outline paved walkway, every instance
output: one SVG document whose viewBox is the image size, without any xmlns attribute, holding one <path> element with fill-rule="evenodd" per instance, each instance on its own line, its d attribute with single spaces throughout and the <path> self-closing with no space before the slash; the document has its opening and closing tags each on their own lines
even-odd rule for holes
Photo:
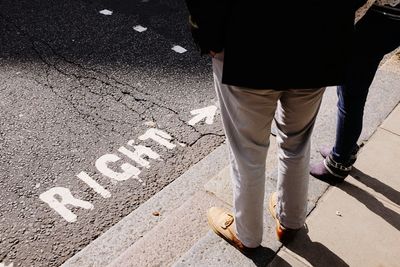
<svg viewBox="0 0 400 267">
<path fill-rule="evenodd" d="M 281 249 L 271 265 L 276 266 L 327 266 L 400 266 L 400 162 L 400 104 L 395 109 L 373 135 L 362 150 L 350 177 L 346 178 L 344 183 L 336 187 L 331 187 L 319 201 L 316 207 L 307 219 L 308 231 L 304 231 L 297 237 L 295 241 L 286 248 Z"/>
</svg>

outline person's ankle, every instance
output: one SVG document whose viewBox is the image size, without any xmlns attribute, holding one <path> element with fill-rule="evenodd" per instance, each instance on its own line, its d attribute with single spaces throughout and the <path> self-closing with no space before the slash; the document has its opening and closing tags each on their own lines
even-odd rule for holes
<svg viewBox="0 0 400 267">
<path fill-rule="evenodd" d="M 324 163 L 325 166 L 328 171 L 334 176 L 338 178 L 344 179 L 350 172 L 352 168 L 353 163 L 350 161 L 349 161 L 346 163 L 339 162 L 334 159 L 331 153 L 329 156 L 325 158 Z"/>
<path fill-rule="evenodd" d="M 341 153 L 339 154 L 335 153 L 335 147 L 329 152 L 331 153 L 327 153 L 325 157 L 326 157 L 330 156 L 333 161 L 342 165 L 348 167 L 352 165 L 356 162 L 358 154 L 363 144 L 359 145 L 357 144 L 350 154 L 345 156 Z"/>
</svg>

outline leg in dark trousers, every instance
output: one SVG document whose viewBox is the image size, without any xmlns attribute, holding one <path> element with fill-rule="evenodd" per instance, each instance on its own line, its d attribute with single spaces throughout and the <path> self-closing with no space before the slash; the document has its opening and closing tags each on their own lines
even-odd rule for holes
<svg viewBox="0 0 400 267">
<path fill-rule="evenodd" d="M 321 150 L 321 154 L 326 157 L 324 161 L 312 166 L 310 173 L 315 177 L 321 180 L 331 183 L 341 182 L 349 173 L 356 158 L 356 153 L 358 149 L 357 142 L 362 131 L 364 108 L 370 86 L 381 61 L 384 56 L 399 47 L 400 43 L 400 21 L 373 10 L 369 10 L 365 16 L 356 24 L 356 32 L 352 54 L 352 58 L 347 70 L 347 75 L 345 83 L 337 88 L 338 100 L 338 109 L 336 135 L 336 141 L 332 150 L 328 149 Z"/>
<path fill-rule="evenodd" d="M 363 112 L 369 89 L 374 77 L 380 62 L 385 55 L 397 48 L 400 44 L 400 20 L 395 20 L 374 11 L 370 10 L 356 26 L 356 36 L 352 63 L 349 68 L 347 81 L 345 85 L 339 86 L 337 90 L 339 100 L 338 103 L 338 111 L 336 137 L 336 142 L 332 152 L 333 159 L 338 162 L 343 163 L 347 163 L 352 153 L 357 147 L 357 142 L 362 130 L 363 116 Z"/>
</svg>

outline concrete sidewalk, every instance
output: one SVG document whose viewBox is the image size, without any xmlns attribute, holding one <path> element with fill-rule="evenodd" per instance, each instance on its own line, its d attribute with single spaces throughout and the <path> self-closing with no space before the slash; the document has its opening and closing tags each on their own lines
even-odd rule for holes
<svg viewBox="0 0 400 267">
<path fill-rule="evenodd" d="M 346 178 L 345 182 L 335 187 L 331 187 L 319 201 L 316 207 L 307 219 L 308 233 L 306 229 L 297 237 L 293 243 L 279 251 L 271 266 L 284 266 L 288 264 L 292 266 L 400 266 L 400 175 L 399 171 L 400 149 L 400 104 L 395 109 L 373 135 L 362 150 L 350 177 Z"/>
</svg>

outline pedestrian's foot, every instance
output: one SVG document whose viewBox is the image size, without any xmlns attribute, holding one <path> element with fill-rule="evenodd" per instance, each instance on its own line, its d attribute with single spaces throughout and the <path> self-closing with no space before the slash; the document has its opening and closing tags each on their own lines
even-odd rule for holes
<svg viewBox="0 0 400 267">
<path fill-rule="evenodd" d="M 244 253 L 248 253 L 252 252 L 255 248 L 249 248 L 243 245 L 241 241 L 238 238 L 235 232 L 235 225 L 234 218 L 233 214 L 222 209 L 217 207 L 211 207 L 208 211 L 207 216 L 209 225 L 214 232 L 240 251 Z"/>
<path fill-rule="evenodd" d="M 276 232 L 277 238 L 282 244 L 286 244 L 289 243 L 300 229 L 291 229 L 286 227 L 282 225 L 278 218 L 276 212 L 277 200 L 277 194 L 275 191 L 270 197 L 269 199 L 268 208 L 271 215 L 275 220 L 276 224 Z"/>
<path fill-rule="evenodd" d="M 344 164 L 334 161 L 329 154 L 324 160 L 316 164 L 311 166 L 310 173 L 311 175 L 320 180 L 326 182 L 330 184 L 335 184 L 343 182 L 350 172 L 352 168 L 352 164 Z"/>
</svg>

